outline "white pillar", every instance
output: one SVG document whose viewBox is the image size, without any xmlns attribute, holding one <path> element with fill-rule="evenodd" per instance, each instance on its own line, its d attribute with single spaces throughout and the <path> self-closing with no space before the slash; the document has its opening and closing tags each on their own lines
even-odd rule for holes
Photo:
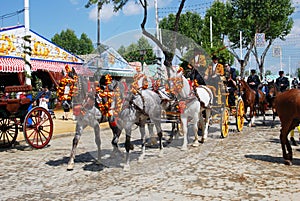
<svg viewBox="0 0 300 201">
<path fill-rule="evenodd" d="M 211 49 L 213 46 L 213 42 L 212 33 L 213 35 L 212 28 L 212 16 L 210 16 L 210 37 Z"/>
<path fill-rule="evenodd" d="M 240 31 L 240 57 L 241 61 L 243 58 L 242 47 L 243 49 L 242 44 L 242 31 Z"/>
<path fill-rule="evenodd" d="M 25 31 L 25 36 L 29 35 L 30 34 L 30 30 L 29 15 L 29 0 L 24 0 L 24 11 Z M 24 72 L 28 75 L 31 76 L 31 70 L 29 65 L 27 64 L 25 64 Z M 25 84 L 27 85 L 31 85 L 31 79 L 27 77 L 25 79 Z M 31 59 L 29 54 L 25 54 L 25 60 L 30 62 L 30 58 Z M 25 41 L 25 46 L 30 46 L 30 43 L 26 42 Z"/>
</svg>

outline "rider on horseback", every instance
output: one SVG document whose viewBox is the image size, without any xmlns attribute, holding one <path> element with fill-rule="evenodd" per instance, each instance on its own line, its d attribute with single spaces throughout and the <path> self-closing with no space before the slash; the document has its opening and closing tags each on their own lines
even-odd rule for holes
<svg viewBox="0 0 300 201">
<path fill-rule="evenodd" d="M 279 71 L 279 76 L 281 76 L 277 78 L 275 84 L 276 82 L 276 84 L 280 90 L 282 92 L 288 89 L 289 87 L 289 82 L 288 78 L 284 76 L 284 71 Z"/>
<path fill-rule="evenodd" d="M 259 101 L 258 85 L 259 86 L 260 84 L 261 83 L 259 78 L 257 74 L 256 76 L 256 70 L 254 69 L 251 70 L 251 75 L 248 77 L 247 82 L 251 89 L 252 89 L 256 92 L 256 96 L 255 101 L 257 105 Z"/>
</svg>

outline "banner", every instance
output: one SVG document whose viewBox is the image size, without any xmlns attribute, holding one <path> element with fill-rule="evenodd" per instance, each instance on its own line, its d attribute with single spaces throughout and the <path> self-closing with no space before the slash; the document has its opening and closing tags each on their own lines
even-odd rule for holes
<svg viewBox="0 0 300 201">
<path fill-rule="evenodd" d="M 256 33 L 255 36 L 255 46 L 258 47 L 264 47 L 265 45 L 265 34 L 263 33 Z"/>
<path fill-rule="evenodd" d="M 274 47 L 273 48 L 273 57 L 280 57 L 281 55 L 281 47 L 280 46 L 276 46 Z"/>
</svg>

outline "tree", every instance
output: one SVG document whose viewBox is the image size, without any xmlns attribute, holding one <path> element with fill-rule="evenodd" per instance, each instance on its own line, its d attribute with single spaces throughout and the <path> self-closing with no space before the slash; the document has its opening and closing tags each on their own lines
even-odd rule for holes
<svg viewBox="0 0 300 201">
<path fill-rule="evenodd" d="M 54 37 L 52 37 L 51 41 L 59 46 L 72 53 L 77 55 L 88 54 L 92 52 L 94 48 L 93 47 L 92 41 L 88 38 L 86 34 L 84 32 L 81 36 L 80 39 L 78 39 L 74 31 L 69 29 L 68 28 L 65 32 L 64 30 L 59 34 L 55 34 Z"/>
<path fill-rule="evenodd" d="M 139 3 L 142 7 L 144 11 L 144 16 L 142 21 L 141 24 L 142 33 L 147 37 L 151 39 L 163 52 L 165 56 L 164 64 L 167 68 L 172 66 L 172 61 L 175 53 L 177 37 L 176 34 L 178 32 L 179 26 L 179 21 L 181 13 L 185 4 L 186 0 L 181 0 L 176 15 L 174 25 L 174 33 L 170 36 L 170 40 L 173 42 L 173 46 L 167 46 L 162 43 L 152 34 L 146 30 L 145 26 L 147 21 L 148 13 L 148 1 L 146 0 L 138 0 Z M 86 6 L 90 6 L 94 4 L 102 4 L 100 5 L 112 3 L 114 6 L 114 11 L 116 12 L 121 9 L 123 8 L 123 6 L 130 0 L 89 0 Z"/>
<path fill-rule="evenodd" d="M 203 20 L 202 20 L 200 15 L 196 13 L 188 12 L 180 16 L 178 32 L 179 33 L 185 36 L 186 38 L 182 37 L 178 40 L 176 48 L 180 50 L 180 51 L 182 55 L 184 51 L 188 51 L 189 46 L 188 48 L 187 46 L 188 42 L 187 39 L 193 39 L 196 43 L 200 45 L 201 43 L 201 32 L 203 25 Z M 160 28 L 163 29 L 174 31 L 174 25 L 176 18 L 177 17 L 173 14 L 169 14 L 168 17 L 163 18 L 160 22 L 159 25 Z M 168 41 L 169 36 L 169 32 L 162 32 L 162 40 L 164 41 Z"/>
<path fill-rule="evenodd" d="M 94 49 L 92 40 L 88 38 L 88 36 L 84 33 L 82 33 L 80 38 L 79 41 L 79 50 L 78 54 L 81 55 L 89 54 L 89 53 L 93 52 Z"/>
<path fill-rule="evenodd" d="M 201 32 L 202 37 L 202 41 L 201 42 L 202 46 L 210 55 L 211 56 L 215 55 L 219 57 L 219 61 L 222 63 L 228 63 L 232 65 L 234 61 L 234 58 L 225 43 L 225 39 L 228 33 L 228 29 L 230 26 L 228 19 L 229 19 L 227 13 L 225 4 L 219 1 L 214 1 L 210 8 L 207 10 L 205 15 L 203 28 Z M 210 18 L 212 18 L 212 32 L 213 30 L 212 39 L 212 43 L 211 45 L 210 36 Z"/>
<path fill-rule="evenodd" d="M 294 22 L 290 16 L 294 11 L 290 0 L 283 0 L 279 1 L 269 0 L 232 0 L 226 4 L 227 19 L 229 23 L 228 29 L 223 33 L 227 34 L 232 44 L 230 48 L 235 57 L 241 62 L 241 76 L 244 76 L 244 69 L 252 52 L 255 57 L 256 61 L 259 66 L 261 75 L 264 69 L 263 63 L 264 64 L 265 57 L 270 47 L 275 39 L 279 38 L 283 40 L 290 32 Z M 263 50 L 261 55 L 259 55 L 255 41 L 255 33 L 264 33 L 266 41 L 266 48 Z M 246 53 L 242 59 L 234 50 L 240 47 L 240 30 L 242 33 L 242 44 L 243 48 L 246 48 Z"/>
<path fill-rule="evenodd" d="M 153 51 L 153 48 L 145 37 L 141 37 L 137 42 L 138 43 L 134 43 L 130 44 L 126 49 L 124 46 L 122 46 L 118 49 L 118 53 L 120 53 L 124 58 L 126 60 L 130 62 L 137 61 L 145 62 L 148 64 L 154 63 L 156 58 L 156 56 Z"/>
</svg>

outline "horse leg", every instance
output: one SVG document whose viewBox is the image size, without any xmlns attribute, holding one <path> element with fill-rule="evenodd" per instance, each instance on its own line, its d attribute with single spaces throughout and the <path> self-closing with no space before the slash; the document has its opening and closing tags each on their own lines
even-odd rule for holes
<svg viewBox="0 0 300 201">
<path fill-rule="evenodd" d="M 272 121 L 271 128 L 274 128 L 275 126 L 275 122 L 276 112 L 274 108 L 272 110 L 273 112 L 272 117 Z"/>
<path fill-rule="evenodd" d="M 207 139 L 208 134 L 209 124 L 211 113 L 211 109 L 207 109 L 205 110 L 206 114 L 205 123 L 204 120 L 202 126 L 203 130 L 202 128 L 203 131 L 202 140 L 201 139 L 202 143 Z"/>
<path fill-rule="evenodd" d="M 152 123 L 148 123 L 150 124 L 146 124 L 148 125 L 148 129 L 150 137 L 150 145 L 156 145 L 157 144 L 157 140 L 155 136 L 154 135 L 154 130 L 153 132 L 154 124 Z"/>
<path fill-rule="evenodd" d="M 155 121 L 154 124 L 156 128 L 156 131 L 159 133 L 157 133 L 159 140 L 159 146 L 160 150 L 159 157 L 162 157 L 163 155 L 163 147 L 162 138 L 163 134 L 162 136 L 161 122 L 159 121 Z"/>
<path fill-rule="evenodd" d="M 124 169 L 126 171 L 130 169 L 130 165 L 129 164 L 130 160 L 130 156 L 129 154 L 130 150 L 133 150 L 133 146 L 132 146 L 130 141 L 131 135 L 131 128 L 127 129 L 129 128 L 126 129 L 126 134 L 125 145 L 126 155 Z"/>
<path fill-rule="evenodd" d="M 122 130 L 120 129 L 119 128 L 117 125 L 116 119 L 110 119 L 109 124 L 110 127 L 113 133 L 113 138 L 111 142 L 111 143 L 113 147 L 113 153 L 120 153 L 120 151 L 118 145 L 119 138 L 121 134 Z"/>
<path fill-rule="evenodd" d="M 100 165 L 101 161 L 101 145 L 100 130 L 100 126 L 98 121 L 96 119 L 94 122 L 94 127 L 93 125 L 95 137 L 95 142 L 97 146 L 97 157 L 96 164 Z"/>
<path fill-rule="evenodd" d="M 145 154 L 145 144 L 146 140 L 145 129 L 145 121 L 143 120 L 141 121 L 140 122 L 140 128 L 139 126 L 140 130 L 139 128 L 141 135 L 141 139 L 142 143 L 141 148 L 141 152 L 142 152 L 138 160 L 140 162 L 142 162 L 144 158 Z"/>
<path fill-rule="evenodd" d="M 200 129 L 199 127 L 203 128 L 202 129 L 202 137 L 201 142 L 203 141 L 204 143 L 204 137 L 203 139 L 204 131 L 204 119 L 202 113 L 202 111 L 201 111 L 199 116 L 197 117 L 198 121 L 196 122 L 195 123 L 193 128 L 194 134 L 194 140 L 192 146 L 196 147 L 199 146 L 199 139 L 198 130 Z"/>
<path fill-rule="evenodd" d="M 250 116 L 249 114 L 250 118 L 250 121 L 248 125 L 250 127 L 255 126 L 255 114 L 256 116 L 254 105 L 250 107 Z"/>
<path fill-rule="evenodd" d="M 183 149 L 183 151 L 187 150 L 187 142 L 188 144 L 187 139 L 187 117 L 183 116 L 181 116 L 181 123 L 183 134 L 183 144 L 181 148 L 182 151 Z"/>
<path fill-rule="evenodd" d="M 78 122 L 76 125 L 76 131 L 75 135 L 73 139 L 72 147 L 69 160 L 67 167 L 67 170 L 73 170 L 74 168 L 74 162 L 76 151 L 77 146 L 79 142 L 81 135 L 83 131 L 87 126 L 86 124 L 82 125 L 81 126 Z"/>
<path fill-rule="evenodd" d="M 288 143 L 287 137 L 287 133 L 285 133 L 285 129 L 282 128 L 280 131 L 280 138 L 282 151 L 283 157 L 285 161 L 284 163 L 287 165 L 291 165 L 291 159 L 290 161 L 289 157 L 286 152 L 286 145 L 288 148 L 287 141 Z M 288 149 L 290 149 L 289 153 L 292 153 L 292 151 L 290 146 L 290 144 Z"/>
</svg>

